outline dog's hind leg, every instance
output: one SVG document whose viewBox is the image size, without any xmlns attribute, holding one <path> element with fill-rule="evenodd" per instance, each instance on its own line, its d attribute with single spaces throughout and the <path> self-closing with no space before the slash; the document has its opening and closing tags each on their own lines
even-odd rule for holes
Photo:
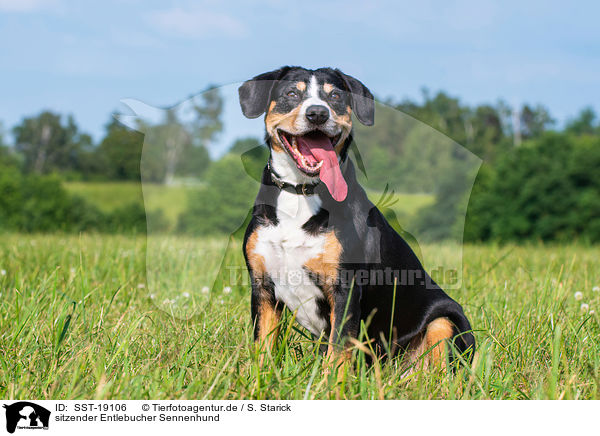
<svg viewBox="0 0 600 436">
<path fill-rule="evenodd" d="M 408 358 L 408 363 L 413 364 L 417 361 L 416 366 L 425 369 L 432 367 L 446 368 L 447 342 L 451 340 L 455 333 L 454 325 L 447 317 L 439 317 L 430 322 L 424 331 L 418 334 L 409 344 L 407 354 L 404 356 Z"/>
</svg>

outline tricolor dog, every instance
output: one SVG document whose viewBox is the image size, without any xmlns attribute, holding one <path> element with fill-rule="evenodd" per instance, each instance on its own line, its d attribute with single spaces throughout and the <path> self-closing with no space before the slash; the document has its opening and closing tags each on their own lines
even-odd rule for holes
<svg viewBox="0 0 600 436">
<path fill-rule="evenodd" d="M 381 355 L 403 353 L 413 361 L 425 353 L 424 364 L 445 363 L 445 343 L 451 341 L 459 352 L 474 350 L 474 340 L 469 323 L 460 305 L 452 299 L 431 279 L 410 247 L 389 224 L 358 183 L 348 149 L 352 141 L 352 113 L 362 125 L 374 125 L 375 104 L 371 92 L 358 80 L 337 70 L 326 68 L 313 70 L 297 67 L 285 67 L 256 76 L 239 87 L 240 104 L 244 115 L 250 119 L 265 115 L 266 139 L 270 152 L 243 245 L 246 262 L 252 281 L 251 311 L 255 338 L 264 347 L 272 347 L 278 332 L 278 325 L 284 306 L 295 313 L 296 320 L 316 337 L 323 337 L 328 342 L 327 355 L 337 358 L 347 356 L 349 338 L 357 338 L 363 321 L 374 349 Z"/>
</svg>

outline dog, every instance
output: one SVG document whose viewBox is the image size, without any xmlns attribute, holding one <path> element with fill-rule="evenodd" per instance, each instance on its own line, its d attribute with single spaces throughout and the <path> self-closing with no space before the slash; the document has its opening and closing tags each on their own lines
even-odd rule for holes
<svg viewBox="0 0 600 436">
<path fill-rule="evenodd" d="M 287 66 L 257 76 L 243 83 L 238 90 L 242 112 L 246 118 L 257 118 L 264 114 L 265 140 L 270 152 L 269 160 L 263 171 L 261 184 L 244 237 L 243 250 L 252 285 L 251 310 L 255 340 L 266 353 L 275 343 L 284 306 L 294 313 L 296 321 L 317 338 L 326 339 L 325 352 L 329 360 L 348 361 L 352 342 L 356 344 L 363 324 L 374 355 L 386 358 L 402 353 L 411 362 L 421 362 L 425 366 L 446 363 L 445 343 L 452 343 L 451 351 L 472 355 L 475 343 L 470 324 L 460 305 L 452 299 L 432 280 L 408 244 L 390 225 L 359 184 L 348 151 L 353 141 L 352 115 L 365 126 L 374 125 L 375 107 L 373 95 L 360 81 L 336 69 L 322 68 L 314 70 Z M 419 279 L 407 281 L 405 272 Z"/>
</svg>

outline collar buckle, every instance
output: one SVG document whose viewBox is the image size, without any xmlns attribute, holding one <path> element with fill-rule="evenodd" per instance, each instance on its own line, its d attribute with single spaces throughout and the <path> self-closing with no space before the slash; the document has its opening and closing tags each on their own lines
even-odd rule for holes
<svg viewBox="0 0 600 436">
<path fill-rule="evenodd" d="M 310 196 L 315 194 L 314 190 L 318 183 L 314 184 L 303 184 L 295 185 L 288 183 L 284 181 L 280 178 L 276 174 L 271 167 L 270 162 L 268 162 L 268 168 L 271 178 L 275 185 L 280 189 L 295 193 L 298 195 Z"/>
</svg>

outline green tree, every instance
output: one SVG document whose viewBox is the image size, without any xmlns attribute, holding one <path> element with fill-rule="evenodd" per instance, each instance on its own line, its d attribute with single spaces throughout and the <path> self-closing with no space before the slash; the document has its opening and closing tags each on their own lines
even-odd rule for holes
<svg viewBox="0 0 600 436">
<path fill-rule="evenodd" d="M 194 138 L 194 145 L 199 145 L 208 148 L 211 143 L 223 129 L 223 123 L 221 118 L 224 105 L 223 99 L 217 87 L 210 85 L 208 90 L 202 93 L 196 98 L 192 99 L 195 116 L 191 126 L 192 137 Z"/>
<path fill-rule="evenodd" d="M 258 139 L 251 137 L 237 139 L 230 149 L 229 153 L 236 155 L 240 155 L 246 174 L 255 180 L 260 182 L 262 178 L 262 172 L 268 160 L 269 155 L 269 151 L 267 146 L 261 143 Z"/>
<path fill-rule="evenodd" d="M 565 131 L 573 134 L 578 135 L 600 133 L 600 124 L 595 124 L 596 120 L 596 114 L 592 107 L 587 107 L 582 110 L 577 117 L 571 120 L 567 123 Z"/>
<path fill-rule="evenodd" d="M 461 103 L 459 99 L 450 96 L 443 92 L 439 92 L 432 98 L 428 91 L 423 90 L 423 104 L 407 100 L 395 105 L 396 108 L 414 117 L 425 124 L 441 132 L 485 160 L 493 160 L 509 143 L 507 139 L 507 127 L 510 123 L 510 108 L 501 102 L 495 106 L 485 104 L 473 107 Z"/>
<path fill-rule="evenodd" d="M 494 160 L 506 143 L 502 123 L 501 115 L 495 107 L 488 105 L 481 105 L 476 107 L 466 121 L 467 131 L 467 143 L 465 144 L 469 150 L 484 160 L 489 161 Z"/>
<path fill-rule="evenodd" d="M 521 139 L 529 139 L 539 137 L 553 125 L 555 121 L 550 115 L 548 110 L 544 106 L 540 105 L 533 107 L 527 104 L 524 104 L 520 112 L 520 117 Z"/>
<path fill-rule="evenodd" d="M 17 167 L 19 163 L 18 155 L 15 154 L 11 147 L 8 146 L 5 139 L 5 133 L 3 124 L 0 120 L 0 168 Z"/>
<path fill-rule="evenodd" d="M 190 193 L 187 210 L 180 215 L 178 226 L 179 231 L 198 235 L 229 234 L 235 231 L 242 223 L 252 206 L 260 185 L 248 175 L 240 161 L 240 156 L 233 154 L 227 154 L 218 161 L 214 162 L 206 172 L 205 185 L 197 191 Z"/>
<path fill-rule="evenodd" d="M 440 91 L 432 98 L 426 88 L 422 92 L 424 101 L 422 105 L 408 101 L 399 104 L 396 107 L 450 137 L 457 142 L 463 144 L 467 143 L 467 129 L 465 122 L 469 115 L 469 108 L 461 104 L 458 98 L 451 97 L 445 93 Z"/>
<path fill-rule="evenodd" d="M 218 89 L 213 88 L 179 105 L 164 110 L 163 120 L 155 125 L 147 124 L 143 127 L 145 138 L 143 162 L 143 177 L 145 181 L 160 182 L 167 184 L 173 183 L 176 177 L 201 177 L 211 162 L 208 149 L 223 127 L 221 117 L 223 106 L 223 101 Z"/>
<path fill-rule="evenodd" d="M 93 155 L 93 161 L 89 165 L 93 167 L 91 171 L 101 174 L 108 179 L 121 180 L 140 180 L 140 162 L 143 144 L 143 135 L 139 132 L 127 128 L 112 116 L 106 126 L 106 134 Z"/>
<path fill-rule="evenodd" d="M 36 116 L 25 119 L 13 129 L 16 144 L 15 149 L 22 154 L 24 159 L 24 170 L 28 172 L 43 173 L 48 173 L 52 171 L 78 171 L 81 167 L 81 156 L 83 151 L 92 149 L 91 136 L 80 132 L 72 116 L 68 116 L 64 125 L 59 115 L 49 111 L 45 111 Z"/>
<path fill-rule="evenodd" d="M 500 158 L 493 168 L 487 168 L 483 176 L 479 178 L 472 195 L 468 213 L 465 237 L 470 240 L 483 240 L 490 239 L 503 241 L 544 240 L 565 240 L 580 236 L 594 242 L 600 241 L 600 182 L 595 174 L 600 165 L 600 138 L 596 136 L 575 136 L 563 133 L 547 132 L 540 137 L 526 142 Z"/>
</svg>

